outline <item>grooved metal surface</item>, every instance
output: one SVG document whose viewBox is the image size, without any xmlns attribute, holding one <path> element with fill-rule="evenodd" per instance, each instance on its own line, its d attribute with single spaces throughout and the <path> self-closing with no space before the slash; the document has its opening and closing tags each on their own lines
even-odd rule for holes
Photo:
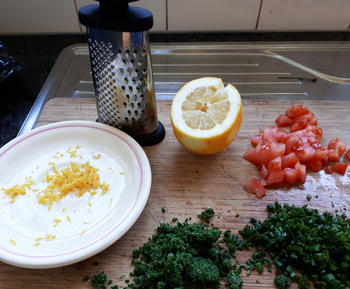
<svg viewBox="0 0 350 289">
<path fill-rule="evenodd" d="M 329 100 L 350 100 L 350 43 L 346 42 L 316 43 L 270 43 L 266 44 L 256 43 L 228 44 L 197 44 L 151 45 L 151 50 L 155 92 L 157 99 L 171 99 L 184 83 L 196 78 L 208 76 L 221 77 L 225 83 L 232 83 L 240 91 L 242 98 L 258 99 Z M 19 135 L 33 128 L 46 101 L 52 98 L 87 98 L 95 97 L 89 60 L 87 44 L 77 44 L 66 48 L 62 51 L 19 133 Z"/>
</svg>

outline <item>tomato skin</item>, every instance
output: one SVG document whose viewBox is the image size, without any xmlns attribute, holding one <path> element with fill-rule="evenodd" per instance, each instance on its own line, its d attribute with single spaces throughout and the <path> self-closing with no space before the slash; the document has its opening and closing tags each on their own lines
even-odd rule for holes
<svg viewBox="0 0 350 289">
<path fill-rule="evenodd" d="M 251 139 L 251 145 L 254 146 L 254 147 L 260 143 L 262 143 L 263 137 L 263 135 L 261 134 L 255 134 Z"/>
<path fill-rule="evenodd" d="M 292 125 L 293 121 L 293 119 L 283 114 L 280 114 L 275 121 L 276 125 L 279 127 L 287 127 Z"/>
<path fill-rule="evenodd" d="M 346 156 L 349 161 L 350 161 L 350 149 L 346 152 Z"/>
<path fill-rule="evenodd" d="M 282 165 L 281 163 L 282 169 L 288 168 L 286 167 L 293 168 L 294 168 L 295 164 L 299 161 L 299 159 L 294 152 L 292 152 L 286 155 L 282 158 Z"/>
<path fill-rule="evenodd" d="M 250 180 L 244 185 L 244 190 L 245 190 L 249 193 L 255 194 L 258 198 L 261 198 L 266 195 L 266 190 L 259 180 L 255 178 L 254 178 Z"/>
<path fill-rule="evenodd" d="M 332 166 L 332 171 L 335 172 L 336 172 L 341 175 L 344 175 L 347 169 L 348 165 L 349 164 L 343 163 L 337 163 Z"/>
<path fill-rule="evenodd" d="M 286 112 L 286 116 L 288 116 L 290 118 L 294 119 L 298 117 L 306 114 L 310 112 L 309 111 L 305 106 L 298 104 L 293 104 Z"/>
<path fill-rule="evenodd" d="M 289 185 L 292 185 L 296 183 L 298 178 L 298 173 L 296 169 L 287 167 L 283 170 L 284 174 L 285 180 Z"/>
</svg>

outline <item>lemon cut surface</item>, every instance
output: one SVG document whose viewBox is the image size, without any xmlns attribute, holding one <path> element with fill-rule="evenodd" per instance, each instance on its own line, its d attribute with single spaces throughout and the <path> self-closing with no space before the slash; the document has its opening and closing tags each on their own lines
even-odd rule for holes
<svg viewBox="0 0 350 289">
<path fill-rule="evenodd" d="M 201 154 L 213 154 L 224 150 L 236 137 L 240 128 L 242 117 L 242 107 L 240 95 L 238 91 L 233 85 L 229 84 L 225 87 L 221 79 L 212 77 L 207 77 L 194 80 L 184 85 L 174 97 L 171 109 L 171 122 L 175 136 L 185 149 L 194 153 Z"/>
</svg>

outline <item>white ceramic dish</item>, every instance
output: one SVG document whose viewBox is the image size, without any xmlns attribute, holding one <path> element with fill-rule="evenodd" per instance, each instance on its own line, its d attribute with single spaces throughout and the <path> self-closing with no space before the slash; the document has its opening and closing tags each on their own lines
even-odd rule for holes
<svg viewBox="0 0 350 289">
<path fill-rule="evenodd" d="M 119 130 L 99 123 L 82 121 L 69 121 L 51 124 L 38 128 L 13 140 L 0 149 L 0 188 L 8 188 L 16 184 L 24 183 L 26 177 L 30 176 L 34 182 L 32 188 L 24 195 L 17 196 L 14 202 L 0 189 L 0 260 L 16 266 L 28 268 L 51 268 L 71 264 L 87 258 L 101 251 L 111 245 L 130 229 L 140 215 L 147 201 L 151 186 L 151 172 L 149 162 L 142 148 L 130 136 Z M 104 194 L 98 193 L 94 195 L 86 193 L 81 197 L 70 195 L 66 196 L 59 202 L 55 202 L 49 211 L 47 206 L 39 204 L 36 196 L 42 187 L 46 173 L 51 171 L 53 163 L 59 169 L 69 165 L 70 161 L 81 163 L 88 162 L 99 170 L 101 181 L 110 184 L 109 191 Z M 78 147 L 75 157 L 68 153 L 69 147 L 71 151 Z M 53 240 L 37 239 L 48 236 L 54 236 Z"/>
</svg>

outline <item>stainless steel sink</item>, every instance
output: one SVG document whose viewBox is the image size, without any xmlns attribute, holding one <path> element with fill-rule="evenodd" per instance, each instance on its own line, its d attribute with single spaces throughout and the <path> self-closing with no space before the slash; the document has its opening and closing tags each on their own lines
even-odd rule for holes
<svg viewBox="0 0 350 289">
<path fill-rule="evenodd" d="M 245 43 L 223 44 L 219 43 L 205 44 L 191 44 L 151 45 L 155 90 L 157 99 L 171 99 L 184 83 L 193 79 L 206 76 L 221 77 L 225 83 L 232 83 L 237 87 L 243 98 L 272 99 L 346 100 L 350 100 L 350 43 L 346 42 L 316 43 Z M 48 100 L 54 98 L 78 98 L 95 97 L 94 93 L 87 44 L 77 44 L 64 49 L 59 56 L 22 127 L 19 134 L 29 131 L 34 127 L 42 109 Z"/>
</svg>

